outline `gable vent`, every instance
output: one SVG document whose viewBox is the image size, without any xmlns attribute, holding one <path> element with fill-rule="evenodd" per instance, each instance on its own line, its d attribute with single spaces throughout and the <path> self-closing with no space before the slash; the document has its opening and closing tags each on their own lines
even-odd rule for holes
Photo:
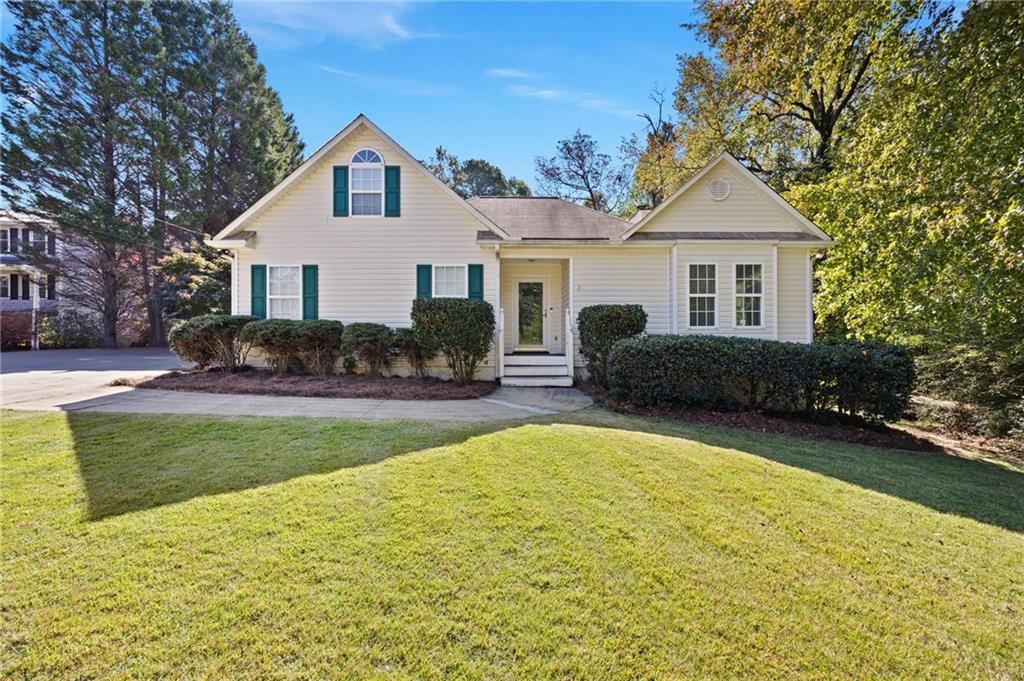
<svg viewBox="0 0 1024 681">
<path fill-rule="evenodd" d="M 721 178 L 715 178 L 710 180 L 707 186 L 709 194 L 714 201 L 721 201 L 725 199 L 729 196 L 731 189 L 730 183 L 727 179 Z"/>
</svg>

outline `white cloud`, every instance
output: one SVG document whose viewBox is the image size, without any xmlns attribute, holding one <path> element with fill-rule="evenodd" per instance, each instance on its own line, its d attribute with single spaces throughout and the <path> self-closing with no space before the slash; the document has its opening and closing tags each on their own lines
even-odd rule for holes
<svg viewBox="0 0 1024 681">
<path fill-rule="evenodd" d="M 330 37 L 376 49 L 395 43 L 415 39 L 440 37 L 435 33 L 417 30 L 409 26 L 406 18 L 413 10 L 411 5 L 404 3 L 357 3 L 335 2 L 237 0 L 234 5 L 235 12 L 246 31 L 268 43 L 284 48 L 297 48 Z"/>
<path fill-rule="evenodd" d="M 568 89 L 535 87 L 521 84 L 513 84 L 506 88 L 507 94 L 518 97 L 539 99 L 549 101 L 566 102 L 587 109 L 599 111 L 626 118 L 635 118 L 637 112 L 622 105 L 615 101 L 600 97 L 592 93 Z"/>
<path fill-rule="evenodd" d="M 527 72 L 513 68 L 492 68 L 485 71 L 485 74 L 493 78 L 510 79 L 526 79 L 533 78 L 533 75 Z"/>
<path fill-rule="evenodd" d="M 315 65 L 317 69 L 333 75 L 338 76 L 370 88 L 385 90 L 393 94 L 421 96 L 439 96 L 453 94 L 457 90 L 454 86 L 425 82 L 402 78 L 398 78 L 360 73 L 324 65 Z"/>
</svg>

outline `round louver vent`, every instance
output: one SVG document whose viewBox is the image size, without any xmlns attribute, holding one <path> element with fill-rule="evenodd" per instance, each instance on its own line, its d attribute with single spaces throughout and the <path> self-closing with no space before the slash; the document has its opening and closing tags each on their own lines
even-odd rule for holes
<svg viewBox="0 0 1024 681">
<path fill-rule="evenodd" d="M 731 189 L 729 181 L 723 178 L 713 178 L 708 184 L 708 192 L 712 199 L 716 201 L 721 201 L 729 196 Z"/>
</svg>

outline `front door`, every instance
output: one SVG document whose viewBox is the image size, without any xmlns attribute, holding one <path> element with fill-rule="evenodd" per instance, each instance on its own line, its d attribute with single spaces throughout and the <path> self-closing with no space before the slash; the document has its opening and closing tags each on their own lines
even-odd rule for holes
<svg viewBox="0 0 1024 681">
<path fill-rule="evenodd" d="M 545 306 L 544 283 L 540 281 L 519 281 L 517 285 L 518 291 L 518 347 L 529 349 L 543 349 L 545 344 L 546 310 Z"/>
</svg>

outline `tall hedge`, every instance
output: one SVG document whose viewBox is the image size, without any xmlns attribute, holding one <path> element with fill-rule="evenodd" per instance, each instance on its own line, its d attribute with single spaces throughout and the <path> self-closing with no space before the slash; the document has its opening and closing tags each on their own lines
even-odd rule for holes
<svg viewBox="0 0 1024 681">
<path fill-rule="evenodd" d="M 907 406 L 914 383 L 913 362 L 903 349 L 890 345 L 858 342 L 801 344 L 757 339 L 695 335 L 691 336 L 652 336 L 619 341 L 611 350 L 608 362 L 608 378 L 611 395 L 616 399 L 647 406 L 682 407 L 692 406 L 719 409 L 770 409 L 778 411 L 812 413 L 828 409 L 861 416 L 875 422 L 897 420 Z"/>
<path fill-rule="evenodd" d="M 580 310 L 577 320 L 580 345 L 580 351 L 584 358 L 591 381 L 607 387 L 606 369 L 609 351 L 617 341 L 637 336 L 643 333 L 646 327 L 647 319 L 646 313 L 640 305 L 632 304 L 586 306 Z"/>
<path fill-rule="evenodd" d="M 419 298 L 413 301 L 412 311 L 413 333 L 418 343 L 425 347 L 437 348 L 445 358 L 455 381 L 465 384 L 473 380 L 479 363 L 485 358 L 493 342 L 495 323 L 494 309 L 489 302 L 478 299 L 444 298 Z"/>
</svg>

